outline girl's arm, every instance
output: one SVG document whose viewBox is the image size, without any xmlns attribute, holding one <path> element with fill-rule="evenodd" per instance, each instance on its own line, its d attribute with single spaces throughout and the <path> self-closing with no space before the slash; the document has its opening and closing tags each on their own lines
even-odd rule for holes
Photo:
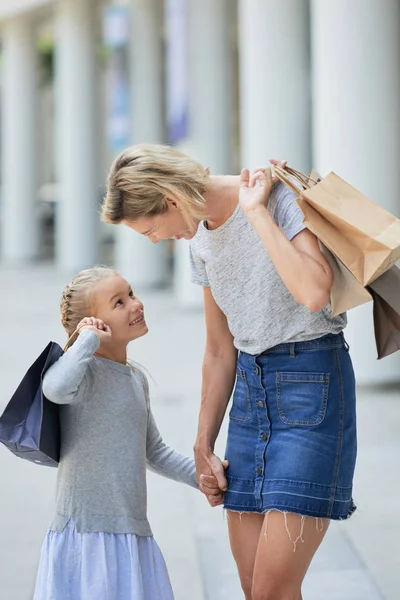
<svg viewBox="0 0 400 600">
<path fill-rule="evenodd" d="M 182 483 L 185 483 L 197 489 L 195 464 L 193 460 L 182 455 L 164 443 L 161 435 L 157 427 L 151 408 L 149 408 L 147 435 L 147 446 L 146 451 L 148 467 L 153 471 L 166 477 Z"/>
<path fill-rule="evenodd" d="M 317 239 L 309 230 L 305 229 L 289 240 L 276 223 L 268 210 L 266 206 L 269 194 L 274 183 L 270 169 L 256 172 L 250 177 L 249 170 L 243 169 L 241 177 L 240 203 L 251 224 L 257 232 L 283 282 L 297 302 L 304 305 L 312 312 L 317 312 L 326 306 L 330 300 L 330 291 L 333 280 L 333 275 L 328 262 L 320 251 Z"/>
<path fill-rule="evenodd" d="M 43 392 L 47 399 L 58 404 L 70 404 L 74 402 L 77 396 L 78 391 L 82 391 L 86 380 L 85 375 L 89 361 L 99 347 L 100 343 L 98 336 L 92 330 L 84 329 L 75 342 L 56 363 L 53 364 L 44 375 L 43 384 Z"/>
</svg>

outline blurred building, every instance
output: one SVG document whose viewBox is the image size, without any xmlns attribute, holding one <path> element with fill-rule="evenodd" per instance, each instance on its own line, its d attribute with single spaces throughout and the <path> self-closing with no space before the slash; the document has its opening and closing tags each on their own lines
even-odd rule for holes
<svg viewBox="0 0 400 600">
<path fill-rule="evenodd" d="M 98 212 L 108 168 L 114 155 L 127 144 L 145 142 L 172 142 L 218 173 L 236 173 L 241 165 L 254 167 L 266 164 L 270 157 L 286 158 L 292 166 L 307 172 L 312 166 L 324 175 L 332 169 L 396 215 L 400 216 L 400 5 L 397 0 L 135 0 L 108 2 L 90 0 L 0 0 L 1 62 L 1 260 L 20 265 L 41 255 L 44 207 L 55 216 L 54 257 L 57 266 L 74 271 L 102 259 L 100 240 L 115 239 L 114 258 L 117 267 L 137 285 L 159 286 L 168 278 L 168 245 L 152 245 L 123 227 L 111 228 L 99 224 Z M 361 383 L 391 382 L 399 378 L 400 355 L 376 362 L 370 305 L 352 311 L 348 337 Z M 180 306 L 200 306 L 202 292 L 189 282 L 187 244 L 180 242 L 174 249 L 174 285 Z"/>
</svg>

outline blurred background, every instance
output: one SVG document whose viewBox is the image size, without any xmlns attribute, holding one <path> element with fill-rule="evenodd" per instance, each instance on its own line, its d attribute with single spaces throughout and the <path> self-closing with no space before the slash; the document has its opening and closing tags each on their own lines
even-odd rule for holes
<svg viewBox="0 0 400 600">
<path fill-rule="evenodd" d="M 149 305 L 151 334 L 135 346 L 135 353 L 156 377 L 155 408 L 169 441 L 190 454 L 195 435 L 200 389 L 200 365 L 204 339 L 201 289 L 190 283 L 187 243 L 170 241 L 154 245 L 126 228 L 101 224 L 99 212 L 110 164 L 117 153 L 130 144 L 160 142 L 173 144 L 208 166 L 214 174 L 238 174 L 242 165 L 252 168 L 267 164 L 270 157 L 287 159 L 290 165 L 306 173 L 313 167 L 323 176 L 332 170 L 400 218 L 400 1 L 391 0 L 0 0 L 0 315 L 2 391 L 1 409 L 30 364 L 50 338 L 64 339 L 58 320 L 58 297 L 73 273 L 97 262 L 115 265 Z M 372 321 L 372 307 L 371 303 L 350 312 L 347 333 L 359 384 L 360 454 L 357 478 L 359 510 L 351 521 L 328 535 L 325 553 L 309 579 L 305 600 L 394 600 L 400 598 L 399 506 L 400 496 L 400 441 L 398 431 L 400 388 L 400 352 L 377 362 Z M 242 598 L 220 511 L 209 511 L 196 494 L 150 478 L 155 497 L 153 518 L 180 599 Z M 1 451 L 0 539 L 0 590 L 0 600 L 27 600 L 31 593 L 38 552 L 51 505 L 54 473 L 19 461 Z M 164 516 L 157 513 L 160 494 L 168 509 Z"/>
</svg>

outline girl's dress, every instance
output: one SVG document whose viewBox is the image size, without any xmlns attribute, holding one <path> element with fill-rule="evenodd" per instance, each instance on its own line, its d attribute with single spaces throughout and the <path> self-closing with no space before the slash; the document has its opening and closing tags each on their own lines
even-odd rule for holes
<svg viewBox="0 0 400 600">
<path fill-rule="evenodd" d="M 157 543 L 152 536 L 138 536 L 134 534 L 86 533 L 79 533 L 71 520 L 62 533 L 49 531 L 43 545 L 34 600 L 95 600 L 99 599 L 148 600 L 173 600 L 173 594 L 165 562 Z"/>
<path fill-rule="evenodd" d="M 84 330 L 75 343 L 44 376 L 43 391 L 47 398 L 61 405 L 61 452 L 57 484 L 56 510 L 43 545 L 33 600 L 173 600 L 173 594 L 164 559 L 153 537 L 147 517 L 146 466 L 165 476 L 197 488 L 194 462 L 165 445 L 156 426 L 149 404 L 147 381 L 141 370 L 93 355 L 100 345 L 95 332 Z"/>
</svg>

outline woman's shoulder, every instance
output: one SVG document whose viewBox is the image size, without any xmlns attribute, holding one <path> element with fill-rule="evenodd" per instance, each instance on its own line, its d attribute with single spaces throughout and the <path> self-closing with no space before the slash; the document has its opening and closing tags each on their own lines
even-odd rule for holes
<svg viewBox="0 0 400 600">
<path fill-rule="evenodd" d="M 271 211 L 281 210 L 282 208 L 292 204 L 296 204 L 296 196 L 293 191 L 282 182 L 278 181 L 273 187 L 271 191 L 268 203 L 268 206 Z"/>
</svg>

